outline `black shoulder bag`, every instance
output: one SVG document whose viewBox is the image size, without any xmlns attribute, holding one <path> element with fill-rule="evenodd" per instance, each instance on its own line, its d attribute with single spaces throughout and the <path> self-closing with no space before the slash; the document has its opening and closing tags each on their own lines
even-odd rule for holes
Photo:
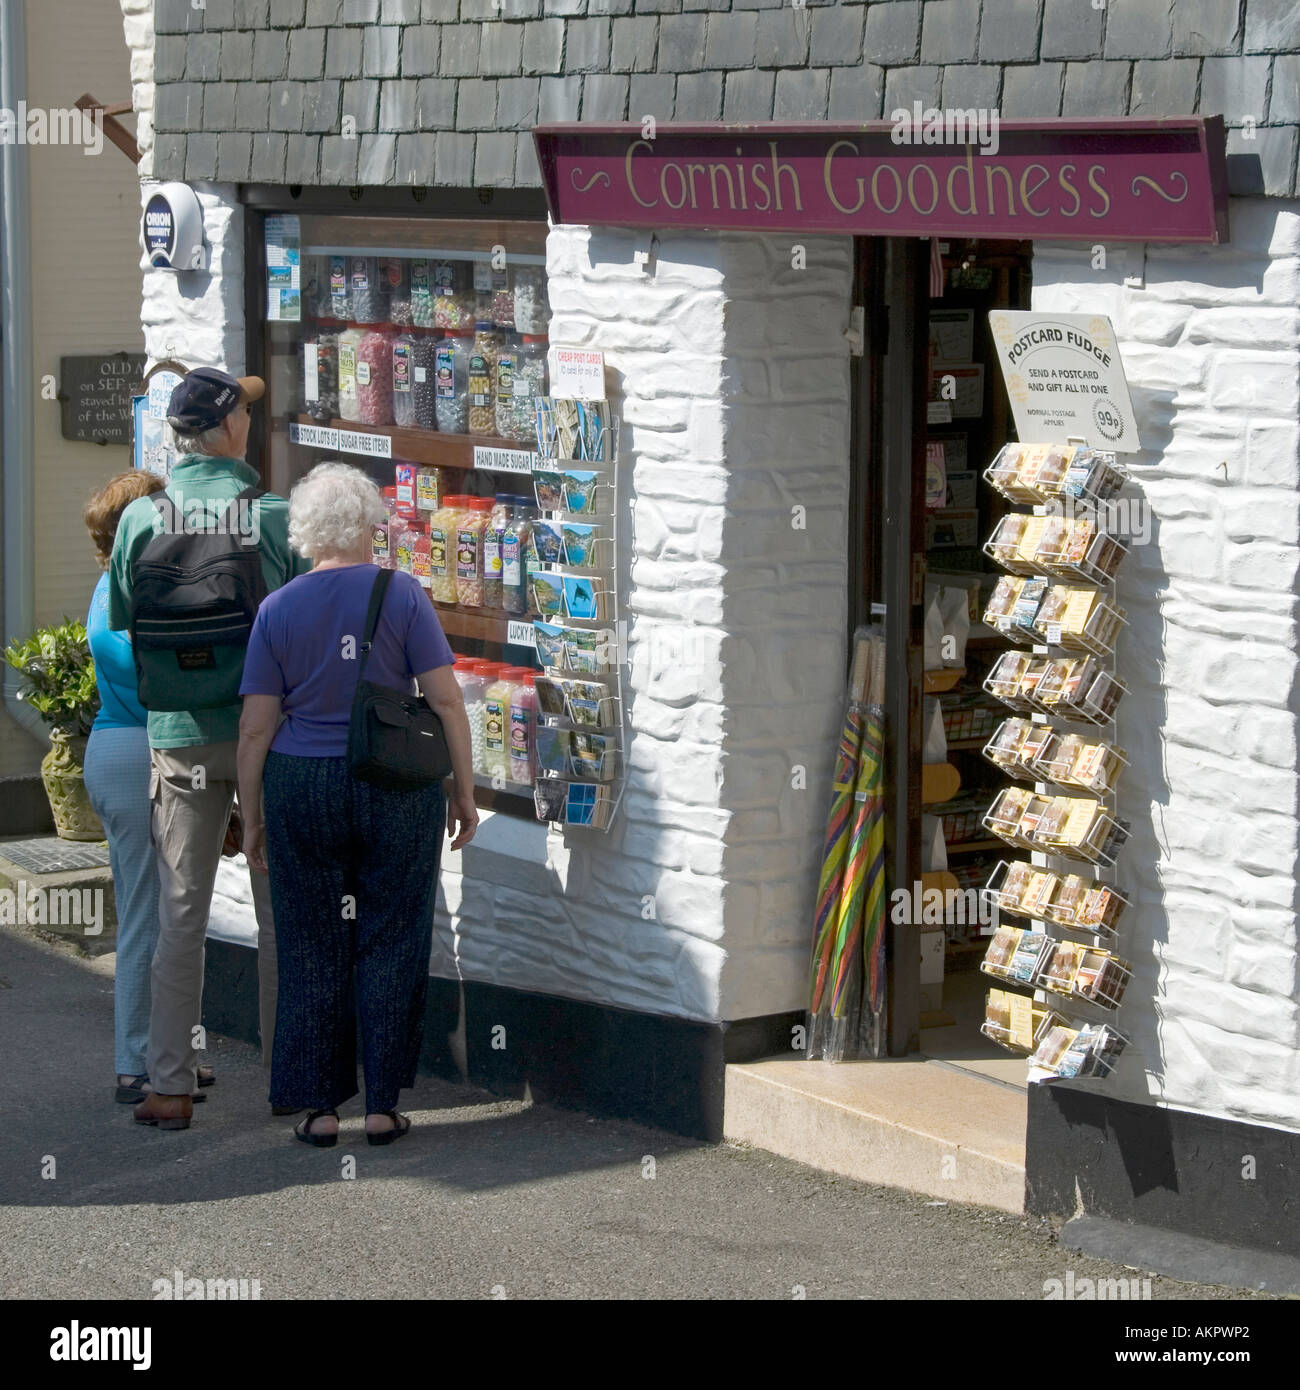
<svg viewBox="0 0 1300 1390">
<path fill-rule="evenodd" d="M 393 790 L 413 790 L 438 782 L 451 773 L 451 761 L 442 722 L 421 696 L 364 680 L 365 669 L 374 638 L 383 599 L 393 572 L 381 568 L 372 589 L 362 645 L 362 659 L 350 717 L 348 756 L 349 771 L 360 780 Z"/>
</svg>

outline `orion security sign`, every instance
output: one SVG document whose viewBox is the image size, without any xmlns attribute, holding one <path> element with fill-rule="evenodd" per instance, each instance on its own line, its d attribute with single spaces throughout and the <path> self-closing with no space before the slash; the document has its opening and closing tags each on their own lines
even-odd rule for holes
<svg viewBox="0 0 1300 1390">
<path fill-rule="evenodd" d="M 897 122 L 879 121 L 852 126 L 831 124 L 592 125 L 585 122 L 540 126 L 533 131 L 553 219 L 571 224 L 922 236 L 1220 243 L 1227 239 L 1227 194 L 1222 117 L 1103 121 L 999 121 L 995 131 L 965 120 L 934 143 L 923 111 L 920 132 L 903 139 Z"/>
<path fill-rule="evenodd" d="M 1015 418 L 1018 436 L 1021 440 L 1082 439 L 1094 448 L 1137 453 L 1141 447 L 1120 354 L 1109 318 L 1100 315 L 1000 310 L 989 313 L 990 326 Z"/>
<path fill-rule="evenodd" d="M 147 260 L 153 268 L 180 271 L 206 269 L 203 242 L 203 220 L 202 207 L 194 190 L 184 183 L 174 182 L 160 185 L 150 193 L 145 206 L 142 222 L 142 237 Z"/>
</svg>

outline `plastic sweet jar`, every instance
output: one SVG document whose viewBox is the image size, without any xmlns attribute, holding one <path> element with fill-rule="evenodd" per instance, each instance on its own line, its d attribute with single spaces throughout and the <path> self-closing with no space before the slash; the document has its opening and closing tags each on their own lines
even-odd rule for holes
<svg viewBox="0 0 1300 1390">
<path fill-rule="evenodd" d="M 538 399 L 546 394 L 546 364 L 547 338 L 541 335 L 524 335 L 518 346 L 508 347 L 502 351 L 498 366 L 496 421 L 498 435 L 512 440 L 525 442 L 536 439 L 536 408 Z"/>
<path fill-rule="evenodd" d="M 378 265 L 381 288 L 386 297 L 386 309 L 388 321 L 396 326 L 409 326 L 413 323 L 408 259 L 400 257 L 380 258 Z"/>
<path fill-rule="evenodd" d="M 502 666 L 484 694 L 484 721 L 485 773 L 491 777 L 509 781 L 509 726 L 511 702 L 516 688 L 521 683 L 515 667 Z"/>
<path fill-rule="evenodd" d="M 412 549 L 412 573 L 428 595 L 431 585 L 431 569 L 430 562 L 431 550 L 428 523 L 423 521 L 408 522 L 408 529 L 413 530 L 415 538 Z"/>
<path fill-rule="evenodd" d="M 514 270 L 513 303 L 513 320 L 516 331 L 522 334 L 531 335 L 548 333 L 549 311 L 544 270 L 540 267 L 520 266 Z"/>
<path fill-rule="evenodd" d="M 438 426 L 436 405 L 438 338 L 432 329 L 415 328 L 412 338 L 411 367 L 413 423 L 416 428 L 436 430 Z"/>
<path fill-rule="evenodd" d="M 484 576 L 483 605 L 490 609 L 499 610 L 503 608 L 502 576 L 502 552 L 503 538 L 510 516 L 513 497 L 508 494 L 497 494 L 484 535 Z"/>
<path fill-rule="evenodd" d="M 468 379 L 472 348 L 473 332 L 459 328 L 438 344 L 436 352 L 436 428 L 443 433 L 465 434 L 469 432 L 469 412 Z"/>
<path fill-rule="evenodd" d="M 417 538 L 417 530 L 415 523 L 397 513 L 390 521 L 390 551 L 393 557 L 393 568 L 401 572 L 413 575 L 413 562 L 414 550 Z"/>
<path fill-rule="evenodd" d="M 347 256 L 332 256 L 325 259 L 325 272 L 323 277 L 321 301 L 321 316 L 341 321 L 351 320 L 353 316 Z"/>
<path fill-rule="evenodd" d="M 386 321 L 386 296 L 380 278 L 377 258 L 365 256 L 351 256 L 347 258 L 352 319 L 363 324 L 374 324 Z"/>
<path fill-rule="evenodd" d="M 494 436 L 496 432 L 495 399 L 498 361 L 503 347 L 503 339 L 491 322 L 479 321 L 476 326 L 468 364 L 468 434 Z"/>
<path fill-rule="evenodd" d="M 484 667 L 488 664 L 478 659 L 458 657 L 452 672 L 460 684 L 470 727 L 473 772 L 484 774 L 484 695 L 488 682 Z"/>
<path fill-rule="evenodd" d="M 431 263 L 427 259 L 417 258 L 410 262 L 410 282 L 411 322 L 417 327 L 430 328 L 434 327 L 434 301 Z"/>
<path fill-rule="evenodd" d="M 411 521 L 418 519 L 417 492 L 416 494 L 418 465 L 414 463 L 396 459 L 395 465 L 396 511 L 404 520 Z"/>
<path fill-rule="evenodd" d="M 537 701 L 535 686 L 535 672 L 524 669 L 511 697 L 508 720 L 508 780 L 518 784 L 532 785 L 535 777 L 535 740 Z"/>
<path fill-rule="evenodd" d="M 456 535 L 456 577 L 457 599 L 462 606 L 482 608 L 484 601 L 484 537 L 490 513 L 495 504 L 494 498 L 467 498 L 467 507 L 460 515 Z"/>
<path fill-rule="evenodd" d="M 510 499 L 510 509 L 501 544 L 502 582 L 502 606 L 508 614 L 523 616 L 529 611 L 532 596 L 527 577 L 527 558 L 530 546 L 531 526 L 538 513 L 534 499 L 526 495 L 517 495 Z"/>
<path fill-rule="evenodd" d="M 338 390 L 339 396 L 338 417 L 346 421 L 355 423 L 361 420 L 357 376 L 358 350 L 367 333 L 359 327 L 352 327 L 338 334 Z"/>
<path fill-rule="evenodd" d="M 435 465 L 418 464 L 416 475 L 416 505 L 422 519 L 427 520 L 428 515 L 440 509 L 445 491 L 445 475 L 443 469 Z"/>
<path fill-rule="evenodd" d="M 501 274 L 502 283 L 494 285 L 491 293 L 489 317 L 499 326 L 508 329 L 515 329 L 514 312 L 514 296 L 510 284 L 510 271 L 508 267 Z"/>
<path fill-rule="evenodd" d="M 301 377 L 303 409 L 314 420 L 327 423 L 338 415 L 338 337 L 335 333 L 322 332 L 303 340 L 300 346 Z"/>
<path fill-rule="evenodd" d="M 416 414 L 414 392 L 414 364 L 416 336 L 411 330 L 397 332 L 392 339 L 391 348 L 392 406 L 393 421 L 397 426 L 409 428 L 416 426 Z"/>
<path fill-rule="evenodd" d="M 430 517 L 430 595 L 436 602 L 457 603 L 456 560 L 456 539 L 461 513 L 468 499 L 461 495 L 448 495 L 443 498 L 442 505 Z"/>
<path fill-rule="evenodd" d="M 465 290 L 465 270 L 459 263 L 447 260 L 435 262 L 432 267 L 433 313 L 434 327 L 448 331 L 473 330 L 474 296 Z"/>
<path fill-rule="evenodd" d="M 357 417 L 360 423 L 378 426 L 393 425 L 393 345 L 395 333 L 388 324 L 378 323 L 368 326 L 357 346 L 356 373 L 358 409 Z"/>
<path fill-rule="evenodd" d="M 396 486 L 383 489 L 382 498 L 386 514 L 383 521 L 376 524 L 372 530 L 372 562 L 382 568 L 395 569 L 394 544 L 394 524 L 397 512 Z"/>
</svg>

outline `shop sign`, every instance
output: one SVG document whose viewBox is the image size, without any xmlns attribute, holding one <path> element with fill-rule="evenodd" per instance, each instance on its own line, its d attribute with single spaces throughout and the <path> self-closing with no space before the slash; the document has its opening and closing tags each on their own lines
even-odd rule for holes
<svg viewBox="0 0 1300 1390">
<path fill-rule="evenodd" d="M 507 645 L 516 645 L 536 648 L 536 632 L 532 622 L 526 622 L 510 620 L 507 625 Z"/>
<path fill-rule="evenodd" d="M 392 458 L 392 441 L 389 435 L 354 431 L 290 422 L 289 427 L 289 439 L 291 443 L 338 452 L 348 452 L 361 454 L 371 457 Z"/>
<path fill-rule="evenodd" d="M 1001 310 L 990 312 L 990 327 L 1021 440 L 1082 439 L 1092 447 L 1120 452 L 1139 452 L 1141 445 L 1118 346 L 1109 318 L 1099 315 Z"/>
<path fill-rule="evenodd" d="M 123 352 L 109 354 L 60 358 L 59 397 L 61 409 L 61 431 L 63 439 L 102 444 L 130 444 L 133 398 L 144 372 L 145 354 Z"/>
<path fill-rule="evenodd" d="M 606 396 L 603 353 L 599 351 L 553 346 L 547 352 L 551 397 L 586 401 L 604 400 Z"/>
<path fill-rule="evenodd" d="M 474 469 L 531 475 L 534 466 L 539 464 L 539 455 L 525 451 L 484 446 L 473 446 Z"/>
<path fill-rule="evenodd" d="M 975 139 L 980 123 L 949 123 L 965 142 L 920 143 L 901 139 L 890 120 L 855 125 L 660 125 L 564 123 L 536 127 L 534 134 L 553 220 L 571 224 L 917 236 L 1217 243 L 1227 239 L 1227 194 L 1222 117 L 1160 120 L 999 122 L 997 140 Z"/>
</svg>

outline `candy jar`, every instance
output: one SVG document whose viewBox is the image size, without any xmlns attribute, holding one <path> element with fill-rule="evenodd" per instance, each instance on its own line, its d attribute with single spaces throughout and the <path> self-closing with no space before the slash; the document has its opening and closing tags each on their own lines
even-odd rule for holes
<svg viewBox="0 0 1300 1390">
<path fill-rule="evenodd" d="M 549 321 L 549 311 L 544 270 L 540 267 L 518 266 L 514 272 L 513 305 L 513 322 L 517 332 L 529 335 L 543 335 L 547 333 Z"/>
<path fill-rule="evenodd" d="M 490 609 L 502 609 L 502 539 L 509 515 L 512 498 L 507 494 L 497 494 L 484 535 L 484 577 L 483 606 Z"/>
<path fill-rule="evenodd" d="M 322 333 L 301 342 L 301 367 L 303 408 L 310 417 L 319 422 L 327 423 L 338 415 L 338 337 L 331 333 Z"/>
<path fill-rule="evenodd" d="M 411 360 L 413 423 L 418 428 L 434 430 L 439 428 L 437 417 L 437 358 L 440 345 L 432 330 L 415 329 L 413 334 Z"/>
<path fill-rule="evenodd" d="M 358 420 L 364 424 L 382 426 L 393 425 L 393 335 L 387 324 L 372 324 L 364 334 L 357 347 L 356 377 L 357 381 Z"/>
<path fill-rule="evenodd" d="M 490 498 L 469 498 L 458 522 L 456 537 L 456 578 L 457 600 L 462 606 L 482 607 L 484 602 L 483 539 L 494 500 Z"/>
<path fill-rule="evenodd" d="M 416 258 L 410 262 L 410 285 L 411 321 L 416 327 L 430 328 L 434 327 L 434 298 L 431 263 L 426 259 Z"/>
<path fill-rule="evenodd" d="M 413 427 L 416 423 L 416 417 L 413 374 L 416 338 L 411 331 L 397 333 L 392 339 L 391 352 L 391 364 L 394 423 L 400 427 Z"/>
<path fill-rule="evenodd" d="M 435 601 L 446 603 L 457 603 L 456 564 L 457 531 L 461 512 L 467 499 L 460 495 L 447 495 L 438 510 L 431 515 L 429 524 L 430 544 L 430 594 Z"/>
<path fill-rule="evenodd" d="M 502 348 L 502 339 L 491 323 L 479 321 L 476 326 L 468 367 L 468 391 L 469 395 L 468 432 L 472 435 L 494 435 L 496 430 L 495 404 L 497 364 Z"/>
<path fill-rule="evenodd" d="M 428 523 L 418 522 L 408 522 L 408 529 L 414 529 L 415 538 L 412 550 L 412 573 L 428 596 L 431 586 L 431 549 Z"/>
<path fill-rule="evenodd" d="M 499 670 L 493 683 L 488 686 L 484 694 L 484 769 L 487 775 L 504 782 L 509 779 L 509 726 L 511 701 L 519 682 L 514 668 L 506 666 Z"/>
<path fill-rule="evenodd" d="M 522 616 L 528 612 L 531 597 L 527 577 L 527 560 L 532 521 L 538 513 L 532 497 L 516 495 L 513 499 L 501 544 L 502 580 L 502 606 L 508 614 Z"/>
<path fill-rule="evenodd" d="M 436 423 L 438 431 L 456 434 L 468 434 L 469 408 L 468 385 L 472 332 L 460 328 L 438 345 L 436 353 Z"/>
<path fill-rule="evenodd" d="M 387 321 L 396 326 L 409 326 L 413 323 L 408 259 L 400 257 L 380 258 L 378 266 L 381 288 L 386 297 Z"/>
<path fill-rule="evenodd" d="M 508 754 L 509 778 L 513 783 L 531 785 L 535 776 L 535 738 L 537 707 L 534 672 L 527 670 L 522 673 L 511 695 L 508 720 Z"/>
<path fill-rule="evenodd" d="M 539 335 L 524 335 L 518 347 L 506 347 L 499 356 L 496 413 L 496 433 L 505 438 L 525 443 L 536 438 L 536 408 L 538 399 L 546 395 L 546 337 Z"/>
<path fill-rule="evenodd" d="M 460 684 L 470 727 L 473 772 L 480 775 L 485 774 L 484 723 L 484 695 L 489 682 L 488 673 L 484 668 L 491 664 L 477 659 L 458 658 L 453 668 L 453 673 Z"/>
<path fill-rule="evenodd" d="M 338 387 L 339 399 L 338 416 L 346 422 L 359 422 L 361 418 L 357 382 L 357 351 L 366 334 L 361 328 L 350 328 L 338 334 Z"/>
<path fill-rule="evenodd" d="M 324 279 L 323 292 L 328 292 L 328 308 L 321 316 L 347 322 L 353 318 L 351 292 L 347 258 L 340 255 L 327 258 L 327 271 Z M 326 302 L 322 294 L 322 303 Z"/>
<path fill-rule="evenodd" d="M 348 273 L 352 307 L 349 317 L 359 323 L 372 324 L 384 322 L 386 314 L 385 298 L 379 277 L 378 262 L 375 257 L 351 256 L 348 260 Z"/>
</svg>

